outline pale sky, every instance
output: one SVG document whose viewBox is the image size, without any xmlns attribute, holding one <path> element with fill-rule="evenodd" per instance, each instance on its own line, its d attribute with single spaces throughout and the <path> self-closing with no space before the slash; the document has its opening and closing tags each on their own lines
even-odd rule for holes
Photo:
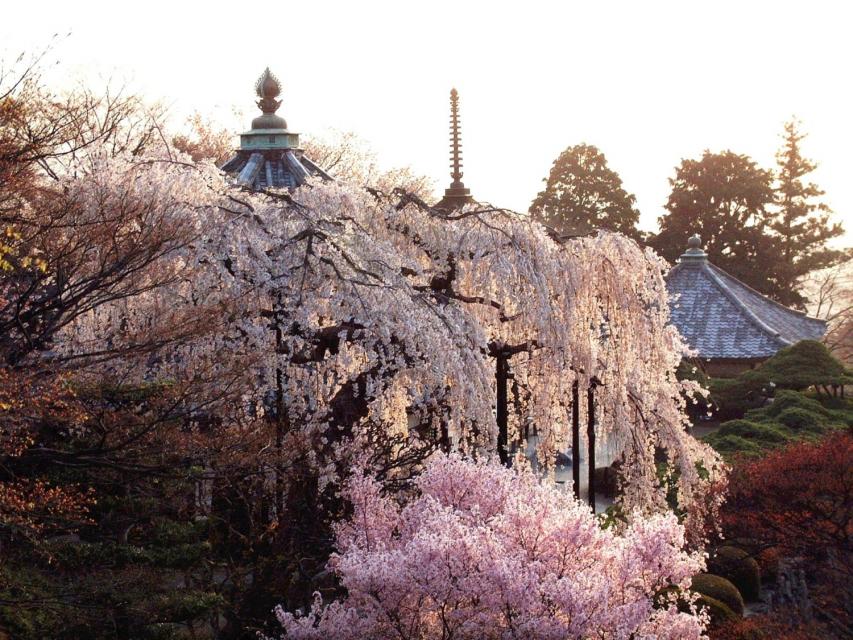
<svg viewBox="0 0 853 640">
<path fill-rule="evenodd" d="M 699 157 L 705 148 L 743 152 L 771 168 L 785 119 L 796 114 L 809 134 L 804 146 L 805 154 L 821 163 L 814 177 L 848 231 L 844 245 L 853 237 L 853 92 L 851 86 L 853 4 L 845 2 L 670 2 L 408 1 L 194 2 L 149 0 L 145 2 L 5 1 L 0 16 L 0 55 L 8 61 L 23 51 L 35 52 L 47 46 L 53 33 L 72 34 L 58 41 L 48 59 L 59 62 L 50 77 L 54 82 L 120 80 L 150 99 L 163 99 L 180 119 L 196 109 L 237 130 L 247 128 L 255 113 L 253 83 L 267 64 L 284 84 L 282 114 L 294 132 L 323 134 L 331 128 L 358 133 L 371 146 L 385 166 L 405 165 L 434 178 L 440 191 L 448 184 L 448 91 L 454 86 L 460 91 L 466 185 L 478 199 L 525 212 L 558 154 L 569 145 L 585 142 L 598 146 L 638 200 L 642 228 L 653 229 L 670 189 L 667 180 L 683 157 Z M 243 122 L 233 118 L 234 108 L 244 112 Z"/>
</svg>

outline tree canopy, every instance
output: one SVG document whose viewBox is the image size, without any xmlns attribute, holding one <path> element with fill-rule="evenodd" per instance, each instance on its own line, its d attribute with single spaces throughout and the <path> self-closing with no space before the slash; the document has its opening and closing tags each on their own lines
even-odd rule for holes
<svg viewBox="0 0 853 640">
<path fill-rule="evenodd" d="M 635 196 L 624 190 L 620 176 L 609 167 L 603 153 L 593 145 L 581 144 L 566 148 L 555 161 L 546 182 L 546 188 L 538 194 L 528 210 L 535 219 L 554 229 L 560 234 L 577 235 L 600 229 L 618 232 L 634 238 L 638 237 L 637 225 L 639 218 Z"/>
<path fill-rule="evenodd" d="M 676 169 L 676 174 L 670 181 L 672 189 L 665 206 L 668 212 L 659 218 L 660 233 L 651 240 L 651 245 L 670 262 L 675 262 L 687 247 L 687 239 L 696 232 L 701 236 L 706 250 L 713 262 L 745 283 L 764 293 L 770 292 L 770 266 L 775 258 L 767 226 L 768 211 L 774 200 L 771 172 L 761 168 L 747 156 L 728 151 L 713 153 L 706 150 L 700 160 L 684 159 Z"/>
<path fill-rule="evenodd" d="M 776 176 L 776 205 L 768 227 L 774 233 L 775 247 L 769 293 L 772 297 L 786 305 L 803 308 L 806 300 L 799 288 L 804 278 L 810 273 L 836 264 L 844 258 L 844 252 L 827 248 L 827 241 L 843 234 L 841 223 L 832 223 L 830 219 L 832 211 L 824 202 L 818 200 L 824 193 L 815 183 L 805 181 L 818 165 L 801 155 L 801 141 L 806 137 L 799 129 L 799 122 L 792 120 L 784 125 L 784 142 L 776 157 L 778 168 Z"/>
</svg>

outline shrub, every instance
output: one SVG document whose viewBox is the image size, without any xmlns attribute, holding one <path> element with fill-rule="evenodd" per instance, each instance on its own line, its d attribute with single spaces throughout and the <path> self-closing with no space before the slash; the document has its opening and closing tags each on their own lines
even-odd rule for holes
<svg viewBox="0 0 853 640">
<path fill-rule="evenodd" d="M 781 390 L 776 395 L 773 402 L 762 408 L 757 410 L 750 411 L 746 418 L 753 419 L 760 419 L 760 416 L 776 417 L 785 410 L 794 408 L 798 409 L 802 409 L 821 416 L 825 418 L 831 415 L 830 410 L 825 407 L 818 401 L 799 392 L 788 390 Z"/>
<path fill-rule="evenodd" d="M 758 600 L 760 588 L 760 569 L 757 561 L 742 549 L 731 546 L 724 546 L 717 549 L 708 560 L 708 570 L 714 574 L 724 577 L 737 587 L 745 601 L 750 601 Z"/>
<path fill-rule="evenodd" d="M 811 431 L 818 433 L 822 433 L 826 431 L 826 427 L 825 418 L 819 414 L 802 408 L 792 407 L 786 409 L 777 415 L 777 420 L 789 428 L 796 430 Z"/>
<path fill-rule="evenodd" d="M 730 435 L 748 439 L 755 442 L 761 446 L 775 446 L 785 444 L 791 439 L 778 424 L 770 422 L 755 422 L 741 419 L 727 422 L 722 425 L 717 433 L 723 436 Z"/>
<path fill-rule="evenodd" d="M 695 603 L 699 609 L 706 609 L 710 617 L 711 625 L 715 627 L 739 620 L 739 616 L 734 612 L 724 603 L 712 597 L 702 594 Z"/>
<path fill-rule="evenodd" d="M 739 616 L 743 615 L 744 607 L 744 601 L 739 591 L 732 582 L 720 576 L 705 573 L 701 573 L 694 576 L 691 585 L 691 590 L 702 595 L 706 596 L 723 603 L 726 607 Z"/>
<path fill-rule="evenodd" d="M 827 386 L 836 385 L 853 384 L 853 377 L 840 361 L 833 357 L 824 344 L 816 341 L 806 340 L 781 350 L 774 356 L 763 363 L 757 369 L 743 373 L 739 379 L 753 383 L 766 383 L 772 381 L 781 389 L 805 389 L 811 386 L 823 385 Z"/>
<path fill-rule="evenodd" d="M 765 401 L 766 397 L 763 391 L 766 384 L 759 381 L 744 381 L 740 378 L 728 379 L 715 379 L 710 380 L 708 385 L 711 403 L 714 407 L 717 417 L 724 419 L 742 418 L 747 411 L 760 407 Z"/>
<path fill-rule="evenodd" d="M 737 435 L 722 435 L 718 432 L 707 435 L 703 440 L 709 444 L 728 461 L 740 456 L 751 458 L 761 457 L 765 450 L 756 443 Z"/>
</svg>

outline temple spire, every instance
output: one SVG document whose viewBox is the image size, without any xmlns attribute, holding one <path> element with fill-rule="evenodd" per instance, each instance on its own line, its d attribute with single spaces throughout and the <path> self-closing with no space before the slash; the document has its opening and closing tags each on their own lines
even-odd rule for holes
<svg viewBox="0 0 853 640">
<path fill-rule="evenodd" d="M 462 181 L 462 158 L 461 129 L 459 111 L 459 98 L 457 90 L 453 88 L 450 93 L 450 105 L 451 109 L 450 120 L 450 145 L 451 175 L 452 181 L 450 187 L 445 190 L 444 198 L 438 203 L 437 207 L 445 209 L 453 209 L 458 208 L 473 200 L 470 194 L 470 190 L 465 187 Z"/>
<path fill-rule="evenodd" d="M 464 187 L 461 181 L 463 174 L 461 170 L 462 165 L 461 152 L 461 141 L 458 102 L 458 91 L 454 88 L 450 92 L 451 118 L 450 122 L 451 126 L 451 159 L 453 172 L 450 174 L 453 179 L 452 187 Z"/>
</svg>

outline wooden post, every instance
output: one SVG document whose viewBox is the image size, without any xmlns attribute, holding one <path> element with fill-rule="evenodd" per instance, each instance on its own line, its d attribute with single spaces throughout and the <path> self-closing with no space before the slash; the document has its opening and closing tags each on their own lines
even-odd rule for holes
<svg viewBox="0 0 853 640">
<path fill-rule="evenodd" d="M 496 419 L 498 430 L 498 434 L 497 443 L 499 458 L 503 465 L 509 466 L 508 435 L 508 355 L 502 351 L 499 351 L 496 356 Z"/>
<path fill-rule="evenodd" d="M 588 449 L 588 500 L 594 514 L 595 512 L 595 417 L 594 394 L 594 387 L 591 383 L 587 390 L 587 408 L 588 416 L 587 427 Z"/>
<path fill-rule="evenodd" d="M 574 381 L 572 388 L 572 472 L 574 494 L 576 499 L 580 500 L 580 450 L 579 403 L 579 397 L 578 382 Z"/>
</svg>

